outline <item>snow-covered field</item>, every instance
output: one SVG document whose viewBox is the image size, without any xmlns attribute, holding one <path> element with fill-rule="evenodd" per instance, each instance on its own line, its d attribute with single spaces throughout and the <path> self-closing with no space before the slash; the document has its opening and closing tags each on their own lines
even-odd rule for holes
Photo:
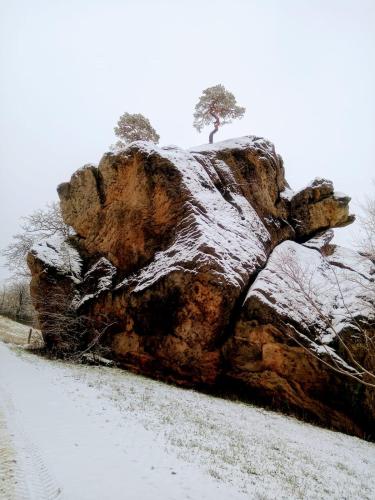
<svg viewBox="0 0 375 500">
<path fill-rule="evenodd" d="M 375 445 L 343 434 L 321 429 L 278 414 L 242 403 L 223 400 L 189 390 L 177 388 L 113 368 L 85 366 L 46 360 L 15 345 L 25 343 L 29 329 L 4 318 L 0 318 L 0 338 L 12 344 L 0 342 L 0 499 L 53 499 L 81 500 L 90 499 L 162 500 L 287 499 L 301 498 L 322 499 L 375 499 Z"/>
</svg>

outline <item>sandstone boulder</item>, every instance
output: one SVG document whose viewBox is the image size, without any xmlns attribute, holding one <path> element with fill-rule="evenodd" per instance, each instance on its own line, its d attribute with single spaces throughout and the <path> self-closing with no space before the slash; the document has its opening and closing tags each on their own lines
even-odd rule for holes
<svg viewBox="0 0 375 500">
<path fill-rule="evenodd" d="M 263 397 L 277 398 L 280 405 L 290 406 L 300 410 L 331 426 L 355 432 L 361 424 L 369 428 L 375 419 L 374 390 L 361 384 L 361 380 L 373 381 L 370 377 L 363 376 L 364 368 L 375 373 L 375 358 L 364 345 L 375 341 L 375 331 L 373 327 L 375 319 L 375 266 L 370 260 L 353 251 L 328 244 L 330 236 L 324 235 L 302 245 L 289 241 L 283 242 L 274 249 L 264 269 L 260 272 L 249 290 L 234 329 L 234 335 L 229 338 L 224 349 L 227 363 L 226 377 L 239 382 Z"/>
<path fill-rule="evenodd" d="M 111 355 L 122 367 L 186 385 L 210 385 L 243 383 L 251 395 L 259 390 L 266 399 L 306 412 L 327 423 L 323 416 L 326 408 L 330 408 L 332 425 L 360 434 L 365 424 L 358 423 L 345 406 L 325 404 L 332 392 L 327 389 L 334 375 L 322 362 L 326 352 L 319 352 L 316 357 L 307 354 L 300 342 L 319 344 L 316 337 L 324 335 L 319 317 L 311 316 L 303 309 L 295 322 L 292 317 L 303 304 L 299 301 L 286 305 L 279 294 L 270 295 L 267 304 L 259 300 L 254 291 L 264 277 L 282 288 L 286 285 L 271 265 L 277 252 L 286 245 L 294 245 L 303 252 L 326 259 L 338 258 L 339 250 L 324 258 L 319 249 L 329 247 L 329 237 L 324 242 L 317 236 L 322 230 L 347 224 L 353 220 L 348 211 L 349 197 L 334 194 L 332 183 L 321 178 L 297 193 L 292 192 L 286 181 L 282 159 L 268 140 L 251 136 L 185 151 L 173 146 L 161 148 L 146 142 L 134 142 L 121 154 L 105 154 L 98 167 L 88 165 L 77 171 L 68 182 L 58 187 L 64 221 L 74 228 L 77 235 L 60 245 L 69 246 L 76 255 L 79 269 L 62 268 L 41 246 L 33 248 L 28 261 L 33 275 L 32 292 L 45 337 L 52 339 L 49 345 L 58 342 L 49 322 L 44 321 L 45 301 L 38 298 L 52 295 L 62 284 L 67 289 L 65 306 L 79 318 L 87 318 L 96 331 L 106 332 L 99 340 L 110 349 Z M 348 363 L 333 340 L 327 345 L 343 363 Z M 293 339 L 285 328 L 286 322 L 298 330 L 300 336 Z M 83 344 L 91 341 L 86 322 L 85 335 L 74 334 Z M 298 327 L 301 320 L 311 322 L 312 335 Z"/>
<path fill-rule="evenodd" d="M 344 194 L 334 192 L 333 186 L 332 182 L 317 177 L 311 184 L 293 195 L 290 201 L 290 206 L 291 216 L 296 233 L 297 239 L 306 238 L 319 231 L 333 227 L 339 227 L 347 225 L 353 222 L 355 216 L 348 216 L 347 208 L 351 198 Z"/>
</svg>

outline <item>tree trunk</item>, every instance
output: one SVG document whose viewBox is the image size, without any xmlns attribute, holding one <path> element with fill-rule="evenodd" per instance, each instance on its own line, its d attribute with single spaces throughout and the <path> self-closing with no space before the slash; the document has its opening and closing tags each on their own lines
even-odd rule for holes
<svg viewBox="0 0 375 500">
<path fill-rule="evenodd" d="M 219 117 L 216 113 L 215 111 L 211 110 L 210 113 L 215 119 L 214 126 L 214 130 L 212 131 L 211 132 L 209 136 L 209 143 L 212 144 L 213 142 L 213 138 L 214 134 L 218 131 L 220 125 L 220 121 Z"/>
<path fill-rule="evenodd" d="M 6 292 L 5 294 L 5 287 L 3 287 L 2 296 L 2 298 L 0 306 L 0 313 L 3 313 L 4 312 L 5 296 Z"/>
</svg>

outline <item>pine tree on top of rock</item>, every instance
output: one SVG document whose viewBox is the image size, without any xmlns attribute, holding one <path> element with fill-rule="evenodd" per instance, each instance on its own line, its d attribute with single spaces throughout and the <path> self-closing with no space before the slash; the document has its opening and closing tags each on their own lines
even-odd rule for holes
<svg viewBox="0 0 375 500">
<path fill-rule="evenodd" d="M 160 137 L 156 132 L 147 118 L 141 114 L 135 114 L 125 113 L 119 117 L 117 125 L 114 129 L 116 136 L 120 139 L 115 144 L 111 146 L 111 151 L 118 152 L 125 148 L 128 144 L 134 141 L 140 140 L 153 142 L 157 144 L 159 141 Z"/>
<path fill-rule="evenodd" d="M 245 112 L 245 108 L 237 105 L 236 99 L 232 93 L 225 89 L 223 85 L 220 84 L 204 90 L 195 108 L 193 125 L 200 133 L 204 126 L 211 124 L 214 118 L 214 127 L 209 136 L 209 144 L 213 143 L 213 137 L 221 125 L 231 123 L 233 119 L 242 118 Z"/>
</svg>

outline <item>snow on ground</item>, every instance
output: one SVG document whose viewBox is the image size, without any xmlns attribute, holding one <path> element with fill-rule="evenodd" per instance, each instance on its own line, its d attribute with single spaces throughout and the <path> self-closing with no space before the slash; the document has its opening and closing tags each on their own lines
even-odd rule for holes
<svg viewBox="0 0 375 500">
<path fill-rule="evenodd" d="M 27 343 L 29 339 L 30 327 L 20 323 L 11 320 L 5 317 L 0 316 L 0 338 L 3 342 L 33 348 L 38 348 L 43 346 L 43 340 L 40 331 L 32 328 L 32 333 L 30 337 L 30 346 Z"/>
<path fill-rule="evenodd" d="M 113 368 L 85 366 L 47 360 L 18 347 L 0 342 L 0 499 L 43 499 L 94 500 L 122 498 L 127 500 L 276 499 L 312 498 L 347 499 L 372 499 L 375 488 L 375 445 L 346 435 L 312 426 L 282 415 L 239 402 L 225 400 L 171 386 Z M 27 337 L 28 329 L 0 317 L 0 334 L 9 327 L 20 335 L 23 327 Z"/>
<path fill-rule="evenodd" d="M 13 343 L 19 345 L 24 345 L 27 341 L 29 329 L 22 324 L 13 321 L 0 315 L 0 339 L 4 342 L 8 342 Z"/>
</svg>

